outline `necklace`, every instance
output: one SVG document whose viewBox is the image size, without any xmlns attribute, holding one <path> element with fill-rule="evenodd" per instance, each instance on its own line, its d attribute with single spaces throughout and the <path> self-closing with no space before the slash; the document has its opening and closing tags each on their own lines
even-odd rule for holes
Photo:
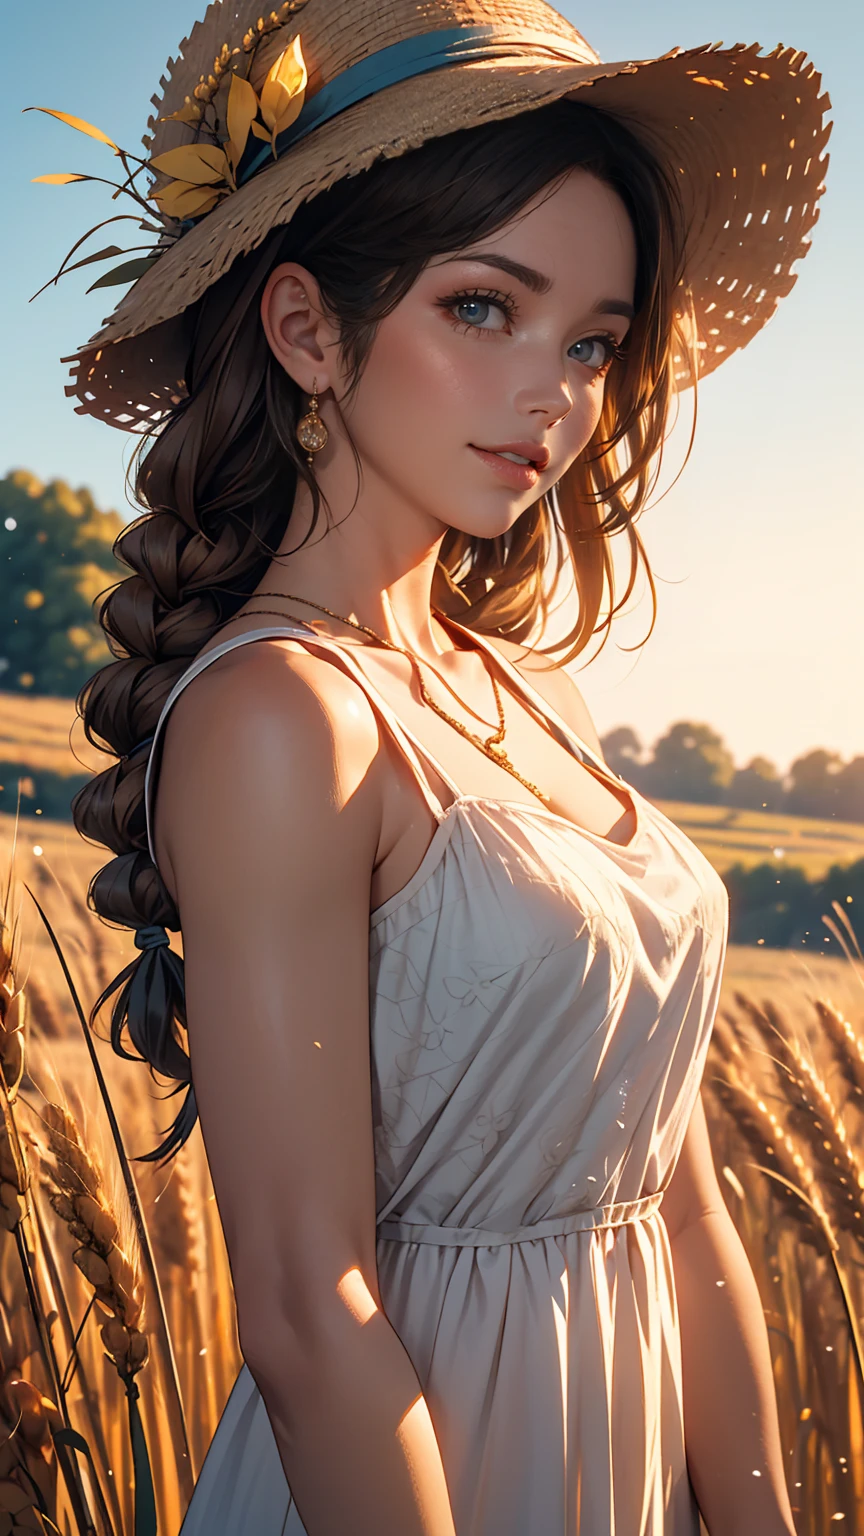
<svg viewBox="0 0 864 1536">
<path fill-rule="evenodd" d="M 487 669 L 492 686 L 498 715 L 498 727 L 484 740 L 443 709 L 428 692 L 420 670 L 420 661 L 412 652 L 389 641 L 367 626 L 338 614 L 326 607 L 308 599 L 289 594 L 260 593 L 259 596 L 283 596 L 288 600 L 307 604 L 351 627 L 370 636 L 386 649 L 395 651 L 408 657 L 413 667 L 422 699 L 431 709 L 486 755 L 513 776 L 546 805 L 550 798 L 533 783 L 522 776 L 515 767 L 501 744 L 506 732 L 504 709 L 496 678 L 491 670 Z M 481 718 L 460 699 L 466 709 L 477 718 Z M 255 610 L 261 612 L 273 614 L 276 610 Z M 433 608 L 432 613 L 441 619 L 441 615 Z"/>
</svg>

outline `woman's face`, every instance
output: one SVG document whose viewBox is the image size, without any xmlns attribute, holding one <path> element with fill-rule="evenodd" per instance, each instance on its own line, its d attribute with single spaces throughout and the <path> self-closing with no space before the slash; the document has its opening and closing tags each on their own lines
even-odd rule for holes
<svg viewBox="0 0 864 1536">
<path fill-rule="evenodd" d="M 363 465 L 361 496 L 416 512 L 433 539 L 452 527 L 483 538 L 502 534 L 565 472 L 592 438 L 601 411 L 606 373 L 632 319 L 637 255 L 632 225 L 619 195 L 587 171 L 575 170 L 549 195 L 536 199 L 511 223 L 461 253 L 434 258 L 395 309 L 380 322 L 354 394 L 347 396 L 344 374 L 331 382 Z M 500 449 L 537 460 L 536 466 L 517 465 L 501 458 Z"/>
</svg>

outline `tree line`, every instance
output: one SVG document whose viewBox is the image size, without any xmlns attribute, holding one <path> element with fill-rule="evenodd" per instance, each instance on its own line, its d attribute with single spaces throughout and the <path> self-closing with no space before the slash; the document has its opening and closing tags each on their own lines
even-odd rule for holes
<svg viewBox="0 0 864 1536">
<path fill-rule="evenodd" d="M 755 756 L 744 766 L 738 768 L 722 737 L 707 723 L 680 720 L 669 727 L 647 755 L 635 731 L 629 726 L 618 727 L 602 738 L 604 756 L 611 767 L 646 797 L 864 823 L 864 755 L 857 755 L 845 762 L 840 755 L 822 748 L 810 749 L 795 759 L 784 776 L 766 756 Z"/>
</svg>

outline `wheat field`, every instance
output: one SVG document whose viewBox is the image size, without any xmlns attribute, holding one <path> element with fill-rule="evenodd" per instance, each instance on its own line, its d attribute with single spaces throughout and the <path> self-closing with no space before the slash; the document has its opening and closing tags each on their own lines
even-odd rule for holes
<svg viewBox="0 0 864 1536">
<path fill-rule="evenodd" d="M 208 1446 L 241 1363 L 230 1271 L 199 1125 L 168 1170 L 129 1162 L 124 1173 L 73 998 L 36 903 L 48 916 L 84 1010 L 136 952 L 129 933 L 112 931 L 85 909 L 87 880 L 105 861 L 104 849 L 88 847 L 69 824 L 28 817 L 0 817 L 0 912 L 7 925 L 0 949 L 0 1210 L 0 1536 L 19 1531 L 60 1531 L 65 1536 L 175 1536 Z M 718 1176 L 756 1277 L 769 1329 L 788 1485 L 800 1536 L 825 1536 L 829 1529 L 864 1536 L 864 1238 L 864 970 L 847 913 L 826 913 L 834 937 L 832 956 L 730 946 L 722 999 L 703 1086 Z M 127 1159 L 148 1151 L 160 1140 L 179 1106 L 140 1064 L 120 1060 L 104 1040 L 91 1038 Z M 2 1443 L 20 1419 L 17 1449 Z"/>
</svg>

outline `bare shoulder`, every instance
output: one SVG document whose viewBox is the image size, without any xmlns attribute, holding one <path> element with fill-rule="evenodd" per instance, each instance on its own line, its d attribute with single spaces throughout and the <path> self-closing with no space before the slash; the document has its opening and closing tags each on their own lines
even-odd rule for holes
<svg viewBox="0 0 864 1536">
<path fill-rule="evenodd" d="M 363 802 L 367 828 L 381 824 L 369 811 L 378 777 L 369 771 L 379 751 L 380 737 L 374 713 L 361 687 L 341 669 L 289 640 L 272 639 L 238 646 L 214 660 L 180 693 L 166 723 L 153 839 L 160 869 L 177 886 L 178 865 L 216 838 L 224 857 L 232 837 L 252 837 L 262 819 L 273 818 L 269 846 L 276 848 L 279 837 L 301 836 L 301 828 L 325 834 L 326 827 L 357 794 Z"/>
<path fill-rule="evenodd" d="M 505 638 L 490 635 L 486 637 L 527 679 L 584 742 L 605 762 L 599 737 L 583 695 L 566 669 L 555 665 L 553 660 Z"/>
</svg>

